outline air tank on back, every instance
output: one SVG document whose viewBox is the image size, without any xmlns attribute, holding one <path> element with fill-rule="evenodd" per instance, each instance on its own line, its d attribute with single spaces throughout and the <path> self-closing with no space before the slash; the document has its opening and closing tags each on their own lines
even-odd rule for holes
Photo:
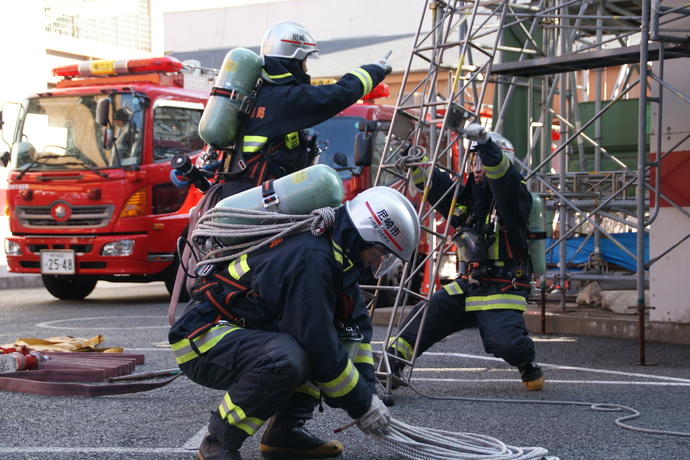
<svg viewBox="0 0 690 460">
<path fill-rule="evenodd" d="M 243 111 L 249 102 L 249 98 L 261 75 L 262 67 L 261 60 L 257 54 L 245 48 L 236 48 L 229 51 L 225 57 L 199 124 L 199 133 L 203 141 L 215 148 L 220 149 L 232 146 L 235 142 L 242 120 L 246 115 Z"/>
<path fill-rule="evenodd" d="M 308 214 L 315 209 L 326 207 L 337 207 L 341 205 L 344 197 L 344 187 L 340 178 L 335 170 L 323 164 L 317 164 L 274 180 L 268 181 L 261 185 L 225 198 L 218 202 L 213 209 L 228 208 L 269 211 L 287 214 Z M 240 218 L 218 217 L 213 220 L 230 225 L 250 225 L 259 223 L 256 218 Z M 247 239 L 239 237 L 224 237 L 218 239 L 226 245 L 231 246 Z"/>
</svg>

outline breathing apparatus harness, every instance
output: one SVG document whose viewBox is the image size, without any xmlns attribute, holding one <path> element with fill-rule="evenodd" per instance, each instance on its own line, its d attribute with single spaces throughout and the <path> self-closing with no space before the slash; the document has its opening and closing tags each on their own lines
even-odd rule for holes
<svg viewBox="0 0 690 460">
<path fill-rule="evenodd" d="M 530 271 L 521 259 L 512 246 L 507 234 L 501 227 L 495 205 L 495 201 L 492 196 L 487 217 L 479 219 L 473 222 L 471 214 L 464 222 L 465 226 L 461 226 L 451 238 L 456 246 L 459 260 L 466 263 L 466 270 L 461 270 L 460 277 L 470 283 L 504 285 L 500 288 L 502 292 L 512 289 L 530 289 Z M 500 244 L 498 238 L 504 238 L 504 243 L 510 259 L 519 257 L 520 263 L 509 266 L 502 265 L 501 260 L 488 259 L 488 254 L 491 247 L 495 244 Z"/>
</svg>

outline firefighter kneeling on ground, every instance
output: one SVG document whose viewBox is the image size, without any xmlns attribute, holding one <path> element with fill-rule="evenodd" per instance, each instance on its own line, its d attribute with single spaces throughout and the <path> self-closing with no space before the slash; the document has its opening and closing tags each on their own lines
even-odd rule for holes
<svg viewBox="0 0 690 460">
<path fill-rule="evenodd" d="M 450 221 L 457 231 L 453 238 L 460 259 L 468 268 L 456 280 L 435 292 L 428 303 L 425 321 L 420 332 L 421 315 L 416 314 L 425 304 L 418 303 L 409 314 L 399 338 L 388 349 L 389 354 L 411 362 L 413 349 L 418 357 L 434 344 L 453 333 L 471 327 L 478 327 L 486 351 L 516 367 L 526 388 L 533 391 L 542 389 L 544 382 L 542 371 L 535 363 L 535 347 L 527 331 L 523 317 L 530 289 L 530 262 L 528 237 L 528 222 L 532 205 L 532 197 L 513 162 L 515 156 L 512 144 L 505 138 L 495 133 L 486 133 L 480 124 L 471 124 L 465 130 L 466 139 L 472 141 L 470 171 L 467 181 L 458 193 L 456 202 L 462 209 L 462 218 L 455 217 Z M 453 194 L 444 195 L 449 188 L 454 187 L 453 179 L 439 170 L 434 169 L 428 201 L 435 204 L 439 199 L 438 209 L 441 215 L 449 215 Z M 426 172 L 421 168 L 415 168 L 412 175 L 416 185 L 423 188 Z M 400 377 L 405 364 L 394 358 L 391 365 L 393 374 Z"/>
<path fill-rule="evenodd" d="M 420 223 L 414 207 L 402 194 L 388 187 L 373 187 L 336 209 L 334 226 L 325 236 L 317 237 L 308 232 L 293 234 L 216 267 L 216 271 L 197 281 L 191 293 L 193 298 L 170 330 L 169 337 L 177 363 L 187 377 L 204 386 L 227 391 L 217 410 L 212 412 L 208 428 L 198 452 L 198 459 L 242 459 L 239 450 L 245 439 L 255 434 L 267 420 L 271 419 L 262 436 L 260 450 L 263 457 L 271 459 L 336 457 L 342 453 L 341 442 L 320 440 L 303 427 L 322 397 L 330 407 L 343 408 L 365 433 L 387 433 L 390 419 L 389 411 L 376 394 L 374 364 L 371 347 L 372 325 L 357 281 L 364 271 L 371 269 L 379 278 L 402 260 L 409 261 L 419 241 Z M 341 330 L 358 331 L 363 340 L 350 358 L 338 335 Z"/>
</svg>

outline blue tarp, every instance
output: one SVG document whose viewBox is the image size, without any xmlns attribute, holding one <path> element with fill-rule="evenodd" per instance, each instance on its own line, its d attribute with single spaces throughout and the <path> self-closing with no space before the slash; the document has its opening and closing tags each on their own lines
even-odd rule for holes
<svg viewBox="0 0 690 460">
<path fill-rule="evenodd" d="M 583 264 L 587 262 L 590 254 L 594 251 L 594 237 L 574 237 L 566 240 L 566 263 Z M 600 243 L 600 250 L 603 258 L 606 262 L 611 263 L 633 272 L 637 271 L 636 261 L 628 254 L 607 238 L 601 238 Z M 634 255 L 637 255 L 637 233 L 615 233 L 611 235 L 618 243 L 624 247 Z M 557 264 L 559 261 L 559 256 L 560 246 L 555 246 L 551 251 L 546 253 L 546 264 Z M 649 235 L 645 233 L 644 244 L 644 256 L 645 264 L 649 259 Z M 545 244 L 547 249 L 556 241 L 548 237 Z M 580 247 L 587 238 L 583 247 L 577 252 Z"/>
</svg>

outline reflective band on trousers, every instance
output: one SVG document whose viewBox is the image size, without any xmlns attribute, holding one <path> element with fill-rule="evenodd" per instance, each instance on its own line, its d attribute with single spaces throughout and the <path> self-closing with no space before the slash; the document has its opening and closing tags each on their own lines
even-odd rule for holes
<svg viewBox="0 0 690 460">
<path fill-rule="evenodd" d="M 412 355 L 412 346 L 409 342 L 404 339 L 399 337 L 390 346 L 395 349 L 400 355 L 404 360 L 409 360 Z"/>
<path fill-rule="evenodd" d="M 232 425 L 246 432 L 249 436 L 253 436 L 263 424 L 266 421 L 253 417 L 247 417 L 243 409 L 233 403 L 228 393 L 226 393 L 222 402 L 219 408 L 219 412 L 222 418 L 230 425 Z"/>
<path fill-rule="evenodd" d="M 316 382 L 319 386 L 328 397 L 334 398 L 341 397 L 349 393 L 356 385 L 359 379 L 359 374 L 352 362 L 348 360 L 347 366 L 341 374 L 330 382 Z"/>
<path fill-rule="evenodd" d="M 194 344 L 199 353 L 204 353 L 210 349 L 227 334 L 233 331 L 242 328 L 232 325 L 224 324 L 215 326 L 199 336 L 193 339 Z M 189 361 L 197 357 L 198 355 L 191 343 L 190 339 L 184 339 L 172 344 L 173 354 L 178 365 Z"/>
<path fill-rule="evenodd" d="M 480 296 L 467 296 L 465 303 L 465 311 L 483 311 L 499 309 L 511 309 L 525 311 L 526 309 L 526 299 L 522 296 L 506 294 L 494 294 L 496 295 Z"/>
</svg>

